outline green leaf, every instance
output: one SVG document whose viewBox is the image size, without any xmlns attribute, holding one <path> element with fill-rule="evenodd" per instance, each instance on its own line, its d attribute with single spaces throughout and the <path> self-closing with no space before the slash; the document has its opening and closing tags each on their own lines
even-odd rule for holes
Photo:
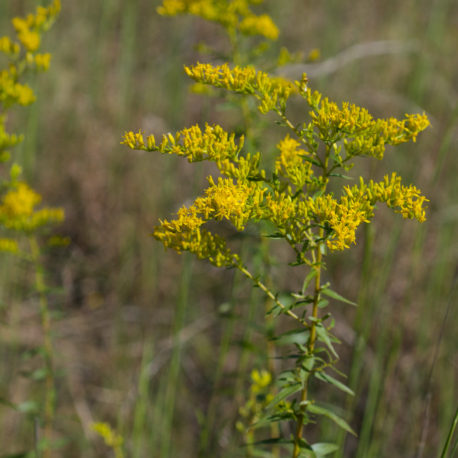
<svg viewBox="0 0 458 458">
<path fill-rule="evenodd" d="M 346 180 L 352 180 L 355 178 L 348 176 L 338 173 L 330 173 L 329 176 L 342 178 Z"/>
<path fill-rule="evenodd" d="M 274 304 L 274 306 L 269 310 L 266 313 L 267 316 L 271 316 L 274 318 L 275 318 L 280 315 L 283 311 L 283 310 L 281 307 L 276 304 Z"/>
<path fill-rule="evenodd" d="M 37 369 L 30 374 L 30 376 L 33 380 L 37 380 L 37 381 L 45 379 L 47 375 L 47 369 L 45 368 L 40 368 L 38 369 Z"/>
<path fill-rule="evenodd" d="M 289 444 L 293 443 L 291 439 L 287 439 L 282 437 L 278 437 L 276 438 L 271 438 L 258 441 L 247 445 L 272 445 L 285 444 Z"/>
<path fill-rule="evenodd" d="M 322 342 L 324 343 L 335 357 L 338 358 L 338 355 L 333 346 L 329 335 L 325 328 L 321 325 L 319 324 L 315 327 L 317 335 Z"/>
<path fill-rule="evenodd" d="M 318 457 L 324 456 L 334 452 L 338 450 L 338 445 L 330 443 L 316 443 L 311 446 L 311 447 Z"/>
<path fill-rule="evenodd" d="M 308 372 L 310 372 L 313 368 L 315 366 L 316 358 L 313 356 L 307 356 L 304 360 L 302 364 L 302 367 Z"/>
<path fill-rule="evenodd" d="M 293 383 L 297 383 L 296 374 L 294 370 L 285 370 L 279 374 L 276 381 L 278 382 L 279 381 L 284 384 L 287 382 L 290 384 Z"/>
<path fill-rule="evenodd" d="M 317 274 L 317 270 L 316 269 L 312 269 L 308 274 L 304 280 L 302 288 L 302 294 L 305 295 L 305 293 L 311 281 L 315 278 Z"/>
<path fill-rule="evenodd" d="M 318 303 L 319 304 L 317 304 L 319 308 L 324 308 L 328 306 L 329 302 L 329 301 L 325 299 L 321 299 Z"/>
<path fill-rule="evenodd" d="M 289 385 L 280 390 L 279 392 L 266 407 L 266 410 L 269 411 L 273 409 L 278 403 L 302 389 L 302 384 L 300 383 L 296 383 L 292 385 Z"/>
<path fill-rule="evenodd" d="M 356 434 L 346 421 L 337 415 L 333 412 L 323 407 L 319 406 L 315 404 L 309 404 L 306 409 L 311 413 L 324 416 L 330 419 L 340 427 L 346 431 L 350 433 L 355 436 L 357 436 Z"/>
<path fill-rule="evenodd" d="M 262 235 L 266 238 L 277 239 L 284 239 L 285 237 L 282 233 L 278 232 L 272 234 L 268 234 Z"/>
<path fill-rule="evenodd" d="M 352 396 L 356 395 L 355 394 L 350 388 L 343 383 L 331 376 L 323 372 L 317 372 L 314 374 L 316 378 L 322 381 L 329 383 L 333 385 L 342 391 Z"/>
<path fill-rule="evenodd" d="M 297 344 L 304 345 L 308 341 L 310 333 L 308 330 L 303 327 L 302 328 L 294 329 L 281 334 L 272 339 L 277 345 L 282 345 Z"/>
<path fill-rule="evenodd" d="M 347 299 L 336 292 L 328 288 L 325 288 L 321 290 L 321 293 L 327 296 L 342 302 L 355 306 L 357 306 L 357 304 Z"/>
<path fill-rule="evenodd" d="M 315 165 L 315 166 L 322 167 L 322 164 L 318 161 L 307 155 L 301 154 L 300 156 L 306 161 L 311 163 Z"/>
<path fill-rule="evenodd" d="M 299 458 L 318 458 L 318 455 L 312 450 L 306 449 L 302 449 L 299 454 L 298 457 Z"/>
<path fill-rule="evenodd" d="M 17 410 L 23 413 L 36 413 L 39 411 L 39 407 L 37 402 L 33 401 L 25 401 L 17 406 Z"/>
</svg>

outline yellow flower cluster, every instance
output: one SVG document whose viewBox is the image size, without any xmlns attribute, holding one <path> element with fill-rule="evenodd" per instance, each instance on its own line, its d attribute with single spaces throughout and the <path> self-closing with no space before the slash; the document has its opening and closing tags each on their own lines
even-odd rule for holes
<svg viewBox="0 0 458 458">
<path fill-rule="evenodd" d="M 272 382 L 272 375 L 266 370 L 261 370 L 253 369 L 251 373 L 251 379 L 252 383 L 250 389 L 253 394 L 257 394 L 265 390 Z"/>
<path fill-rule="evenodd" d="M 261 35 L 273 41 L 277 39 L 279 34 L 279 30 L 273 21 L 271 17 L 265 14 L 259 16 L 252 14 L 247 16 L 241 21 L 239 26 L 241 32 L 247 35 Z"/>
<path fill-rule="evenodd" d="M 229 30 L 237 30 L 246 35 L 259 35 L 271 40 L 276 40 L 279 34 L 279 30 L 269 15 L 258 15 L 254 14 L 250 7 L 250 3 L 261 3 L 261 1 L 256 2 L 245 0 L 163 0 L 163 4 L 156 9 L 160 15 L 171 16 L 182 14 L 189 14 L 201 17 L 206 20 L 218 23 Z"/>
<path fill-rule="evenodd" d="M 359 186 L 345 187 L 341 199 L 335 199 L 331 193 L 311 197 L 314 191 L 324 189 L 327 178 L 315 176 L 312 164 L 318 168 L 319 163 L 314 161 L 318 156 L 303 149 L 300 142 L 287 135 L 278 145 L 279 152 L 276 158 L 274 172 L 271 178 L 265 170 L 259 168 L 259 155 L 242 154 L 243 138 L 237 142 L 234 135 L 226 132 L 219 126 L 206 125 L 204 131 L 197 125 L 174 134 L 164 135 L 160 143 L 152 136 L 144 137 L 142 132 L 127 132 L 122 142 L 131 148 L 177 155 L 185 157 L 191 162 L 206 160 L 214 161 L 222 174 L 229 178 L 208 179 L 209 185 L 202 197 L 198 197 L 190 207 L 180 209 L 175 220 L 164 220 L 154 230 L 154 236 L 166 246 L 179 252 L 189 251 L 218 265 L 232 266 L 237 265 L 238 259 L 228 248 L 224 239 L 205 230 L 202 226 L 210 221 L 228 220 L 238 231 L 243 231 L 249 221 L 269 220 L 294 249 L 307 242 L 313 242 L 313 229 L 324 228 L 327 246 L 332 250 L 343 250 L 355 242 L 355 233 L 361 223 L 371 221 L 376 202 L 386 203 L 390 208 L 408 218 L 415 218 L 421 222 L 425 219 L 424 204 L 426 200 L 414 186 L 402 186 L 400 177 L 394 174 L 380 183 L 361 181 Z M 374 122 L 366 111 L 355 107 L 345 106 L 343 111 L 353 114 L 360 126 L 367 126 Z M 347 132 L 356 128 L 347 122 Z"/>
<path fill-rule="evenodd" d="M 5 131 L 5 116 L 0 116 L 0 162 L 5 162 L 9 160 L 10 156 L 7 149 L 14 146 L 22 141 L 22 136 L 14 134 L 10 134 Z"/>
<path fill-rule="evenodd" d="M 371 180 L 367 185 L 360 177 L 360 186 L 344 187 L 344 194 L 339 201 L 335 199 L 329 194 L 318 197 L 314 200 L 309 198 L 309 211 L 314 214 L 315 223 L 326 226 L 331 231 L 327 243 L 328 247 L 332 250 L 342 250 L 349 247 L 351 243 L 355 243 L 355 231 L 362 222 L 368 223 L 373 216 L 375 204 L 379 202 L 384 203 L 405 218 L 416 219 L 422 223 L 425 219 L 424 204 L 427 200 L 414 185 L 407 186 L 401 185 L 401 178 L 394 172 L 391 177 L 385 176 L 383 182 L 377 183 Z"/>
<path fill-rule="evenodd" d="M 34 208 L 41 202 L 41 196 L 34 191 L 24 182 L 19 182 L 3 196 L 0 202 L 0 223 L 4 228 L 17 231 L 31 232 L 38 228 L 52 223 L 61 222 L 64 218 L 64 213 L 62 209 L 58 208 L 46 208 L 38 209 Z"/>
<path fill-rule="evenodd" d="M 352 187 L 345 187 L 344 190 L 347 196 L 354 200 L 361 199 L 363 195 L 372 205 L 378 202 L 384 203 L 390 208 L 399 213 L 405 218 L 416 219 L 420 222 L 426 221 L 424 203 L 428 201 L 414 185 L 405 186 L 401 184 L 401 177 L 394 173 L 390 176 L 386 175 L 383 182 L 376 183 L 372 180 L 366 185 L 361 177 L 360 180 L 360 185 Z"/>
<path fill-rule="evenodd" d="M 18 42 L 14 41 L 8 36 L 0 37 L 0 52 L 6 54 L 10 60 L 8 67 L 0 71 L 0 101 L 5 109 L 15 104 L 26 105 L 34 102 L 35 98 L 32 89 L 28 86 L 24 84 L 20 84 L 18 80 L 26 70 L 30 68 L 42 71 L 48 70 L 51 56 L 47 53 L 43 54 L 37 53 L 41 42 L 41 33 L 49 28 L 60 10 L 60 0 L 56 0 L 48 7 L 38 6 L 35 14 L 30 14 L 24 18 L 16 17 L 12 21 L 16 34 Z M 24 54 L 20 57 L 21 49 L 24 49 Z"/>
<path fill-rule="evenodd" d="M 17 241 L 13 239 L 7 238 L 0 238 L 0 252 L 4 252 L 17 253 L 19 252 L 19 247 Z"/>
<path fill-rule="evenodd" d="M 35 14 L 30 14 L 23 18 L 17 17 L 13 19 L 12 23 L 16 33 L 17 41 L 7 36 L 0 37 L 0 53 L 6 54 L 7 62 L 6 68 L 0 70 L 0 162 L 7 162 L 10 158 L 9 148 L 14 146 L 22 140 L 22 136 L 6 132 L 7 111 L 14 105 L 27 105 L 35 101 L 35 96 L 31 88 L 20 81 L 26 72 L 32 70 L 48 70 L 51 55 L 47 53 L 38 53 L 41 40 L 41 33 L 48 29 L 53 22 L 60 9 L 60 0 L 55 0 L 49 7 L 37 7 Z M 29 233 L 49 224 L 59 222 L 64 218 L 63 210 L 59 208 L 36 208 L 42 197 L 34 191 L 24 182 L 18 181 L 21 171 L 19 166 L 12 164 L 9 179 L 1 177 L 0 210 L 0 228 L 7 233 L 8 237 L 0 239 L 0 251 L 18 252 L 18 241 L 10 236 L 11 232 Z"/>
<path fill-rule="evenodd" d="M 32 89 L 28 85 L 17 82 L 16 70 L 13 67 L 9 69 L 0 71 L 0 102 L 6 109 L 13 105 L 17 104 L 25 106 L 35 102 L 35 96 Z"/>
<path fill-rule="evenodd" d="M 2 36 L 4 37 L 0 37 L 0 52 L 8 55 L 13 56 L 17 55 L 20 51 L 20 46 L 19 44 L 14 42 L 7 36 Z"/>
<path fill-rule="evenodd" d="M 122 436 L 116 433 L 111 427 L 108 423 L 100 422 L 96 422 L 91 425 L 92 429 L 98 434 L 102 437 L 106 445 L 113 448 L 118 448 L 122 446 L 124 441 Z"/>
<path fill-rule="evenodd" d="M 284 177 L 298 189 L 302 189 L 307 183 L 310 183 L 313 172 L 311 162 L 305 161 L 304 158 L 310 154 L 304 150 L 299 148 L 300 144 L 299 142 L 289 137 L 289 135 L 279 143 L 278 146 L 280 153 L 275 162 L 275 173 L 280 176 Z"/>
<path fill-rule="evenodd" d="M 265 409 L 274 399 L 273 378 L 271 373 L 266 370 L 261 370 L 253 369 L 250 375 L 251 382 L 250 387 L 250 394 L 249 398 L 243 406 L 238 410 L 241 418 L 236 424 L 236 428 L 241 432 L 245 434 L 247 443 L 251 443 L 254 441 L 253 428 L 260 419 Z M 277 406 L 277 412 L 285 413 L 286 411 L 291 410 L 292 402 L 285 400 L 281 400 Z"/>
<path fill-rule="evenodd" d="M 48 7 L 38 6 L 35 14 L 30 14 L 24 18 L 17 17 L 13 19 L 13 25 L 16 31 L 17 38 L 27 51 L 34 52 L 39 48 L 41 40 L 41 32 L 47 30 L 51 25 L 61 8 L 60 0 L 56 0 Z"/>
<path fill-rule="evenodd" d="M 227 246 L 225 239 L 200 227 L 206 222 L 198 216 L 195 208 L 187 208 L 183 207 L 178 211 L 176 219 L 171 221 L 166 220 L 160 221 L 160 225 L 156 226 L 153 232 L 153 236 L 167 248 L 171 248 L 179 253 L 186 251 L 194 254 L 201 259 L 206 259 L 218 267 L 234 267 L 239 261 L 238 255 L 232 253 Z"/>
<path fill-rule="evenodd" d="M 243 94 L 250 94 L 256 97 L 260 102 L 258 108 L 263 113 L 273 110 L 278 110 L 285 106 L 286 102 L 292 93 L 296 92 L 296 87 L 292 82 L 280 77 L 271 77 L 266 73 L 249 66 L 245 67 L 236 66 L 231 69 L 228 64 L 216 66 L 209 64 L 198 63 L 190 67 L 185 67 L 186 74 L 199 83 L 205 84 Z"/>
<path fill-rule="evenodd" d="M 239 138 L 238 144 L 235 140 L 235 135 L 228 133 L 218 125 L 213 126 L 206 124 L 204 131 L 197 125 L 181 130 L 174 135 L 170 134 L 163 136 L 161 142 L 157 142 L 154 135 L 150 135 L 145 139 L 142 132 L 126 132 L 121 143 L 126 145 L 133 149 L 149 151 L 156 151 L 166 154 L 174 154 L 185 157 L 191 162 L 195 162 L 207 160 L 215 162 L 222 174 L 235 178 L 251 178 L 259 176 L 260 172 L 259 167 L 259 154 L 239 156 L 242 149 L 244 140 L 243 136 Z"/>
<path fill-rule="evenodd" d="M 336 142 L 343 138 L 346 152 L 348 158 L 359 155 L 368 155 L 382 160 L 386 145 L 395 145 L 412 140 L 416 140 L 417 134 L 429 126 L 429 120 L 425 114 L 407 114 L 405 119 L 399 120 L 395 118 L 383 119 L 374 119 L 366 109 L 347 103 L 343 103 L 341 108 L 335 103 L 326 98 L 322 98 L 321 94 L 317 91 L 306 90 L 301 92 L 313 110 L 310 113 L 312 121 L 318 132 L 320 139 L 326 142 Z"/>
<path fill-rule="evenodd" d="M 386 145 L 415 140 L 418 133 L 427 127 L 429 122 L 425 115 L 406 115 L 405 119 L 374 119 L 366 109 L 347 103 L 341 106 L 308 89 L 306 76 L 294 84 L 279 78 L 273 78 L 251 67 L 230 67 L 226 65 L 199 64 L 185 68 L 187 74 L 199 83 L 254 96 L 261 102 L 259 108 L 263 112 L 274 110 L 284 119 L 286 101 L 294 90 L 298 91 L 306 100 L 311 109 L 311 121 L 300 130 L 291 125 L 299 140 L 286 136 L 278 145 L 279 151 L 272 176 L 259 167 L 260 154 L 242 154 L 243 136 L 237 143 L 234 135 L 226 132 L 219 126 L 206 125 L 203 131 L 198 125 L 172 134 L 164 135 L 160 143 L 152 136 L 144 137 L 142 132 L 127 132 L 122 142 L 132 148 L 184 156 L 191 162 L 209 160 L 216 163 L 221 173 L 229 178 L 215 181 L 210 177 L 204 197 L 197 198 L 191 207 L 179 210 L 176 220 L 162 222 L 154 231 L 154 236 L 167 246 L 179 251 L 190 251 L 218 265 L 237 265 L 238 259 L 228 248 L 224 239 L 201 228 L 207 221 L 227 219 L 238 231 L 243 231 L 248 221 L 268 220 L 275 225 L 279 233 L 297 252 L 309 243 L 316 244 L 317 228 L 323 231 L 327 246 L 332 250 L 343 250 L 355 242 L 356 231 L 361 223 L 371 221 L 376 202 L 381 202 L 408 218 L 425 219 L 424 204 L 426 200 L 414 186 L 403 186 L 396 173 L 379 183 L 361 181 L 360 186 L 346 187 L 339 200 L 324 192 L 331 173 L 337 168 L 349 168 L 348 160 L 357 155 L 365 155 L 382 158 Z M 325 157 L 320 156 L 317 138 L 326 145 Z M 346 152 L 346 157 L 341 156 L 342 145 Z M 317 196 L 311 197 L 315 191 L 319 191 Z"/>
<path fill-rule="evenodd" d="M 171 221 L 165 220 L 158 226 L 154 228 L 153 235 L 166 246 L 174 249 L 179 252 L 189 251 L 201 258 L 206 258 L 216 266 L 235 266 L 239 259 L 227 248 L 226 243 L 220 236 L 213 234 L 201 227 L 210 220 L 220 221 L 224 219 L 232 223 L 238 231 L 242 231 L 249 220 L 258 219 L 262 216 L 261 209 L 266 189 L 260 186 L 259 182 L 248 181 L 248 180 L 236 183 L 231 179 L 219 178 L 216 184 L 212 177 L 208 177 L 209 186 L 205 191 L 205 196 L 197 198 L 189 208 L 183 207 L 178 211 L 177 218 Z"/>
</svg>

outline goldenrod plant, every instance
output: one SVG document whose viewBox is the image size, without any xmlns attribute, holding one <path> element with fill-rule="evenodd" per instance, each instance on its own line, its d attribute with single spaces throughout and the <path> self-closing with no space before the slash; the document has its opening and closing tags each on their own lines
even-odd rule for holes
<svg viewBox="0 0 458 458">
<path fill-rule="evenodd" d="M 36 100 L 32 88 L 23 81 L 29 73 L 47 71 L 51 57 L 49 53 L 40 53 L 41 35 L 51 27 L 60 10 L 60 0 L 54 0 L 48 7 L 38 6 L 34 14 L 29 14 L 25 17 L 15 17 L 12 21 L 16 37 L 0 36 L 0 62 L 4 65 L 0 72 L 0 159 L 1 163 L 0 190 L 0 251 L 12 253 L 31 264 L 34 274 L 34 289 L 38 297 L 43 335 L 43 343 L 40 349 L 44 362 L 44 367 L 34 372 L 31 378 L 44 381 L 44 394 L 42 403 L 28 402 L 13 407 L 31 414 L 40 424 L 35 446 L 40 456 L 46 457 L 50 455 L 55 406 L 55 381 L 53 363 L 53 349 L 51 337 L 51 320 L 48 299 L 48 287 L 46 283 L 42 257 L 43 246 L 64 243 L 63 239 L 49 233 L 51 227 L 64 219 L 63 208 L 40 207 L 42 196 L 31 188 L 22 177 L 21 167 L 11 157 L 10 149 L 22 141 L 23 135 L 7 132 L 8 113 L 17 106 L 28 106 Z"/>
<path fill-rule="evenodd" d="M 98 434 L 103 440 L 105 444 L 113 450 L 115 458 L 124 458 L 123 446 L 124 440 L 122 436 L 116 433 L 108 423 L 101 422 L 97 422 L 92 424 L 92 430 Z"/>
<path fill-rule="evenodd" d="M 200 63 L 185 67 L 186 74 L 199 85 L 218 89 L 242 96 L 241 101 L 251 97 L 261 114 L 274 113 L 280 126 L 286 130 L 278 146 L 272 167 L 265 166 L 264 154 L 244 145 L 253 145 L 247 135 L 236 135 L 215 124 L 195 125 L 158 139 L 141 131 L 125 133 L 122 143 L 133 149 L 181 156 L 192 162 L 211 161 L 220 173 L 208 177 L 208 186 L 192 204 L 179 209 L 174 217 L 162 220 L 153 230 L 153 236 L 165 246 L 180 253 L 189 252 L 217 266 L 236 269 L 265 294 L 271 304 L 268 314 L 273 320 L 285 315 L 292 323 L 286 334 L 276 335 L 271 341 L 287 340 L 293 347 L 285 361 L 290 365 L 277 374 L 256 371 L 252 373 L 251 395 L 241 410 L 242 419 L 236 425 L 245 432 L 247 456 L 261 456 L 265 447 L 281 447 L 294 458 L 324 456 L 337 450 L 336 444 L 308 440 L 305 427 L 325 417 L 347 432 L 355 434 L 351 426 L 330 407 L 313 398 L 313 384 L 327 384 L 348 394 L 353 392 L 340 378 L 335 366 L 339 358 L 336 349 L 339 340 L 332 332 L 334 325 L 331 309 L 332 302 L 355 304 L 332 289 L 323 279 L 327 256 L 355 245 L 358 226 L 372 223 L 377 205 L 384 204 L 404 218 L 425 221 L 426 198 L 413 184 L 405 184 L 395 171 L 378 182 L 348 175 L 358 158 L 383 159 L 387 146 L 416 140 L 419 133 L 430 124 L 425 114 L 408 114 L 402 119 L 376 119 L 365 108 L 349 103 L 338 104 L 311 88 L 305 73 L 299 81 L 290 81 L 243 63 L 241 56 L 231 64 Z M 289 268 L 303 268 L 304 283 L 284 298 L 281 285 L 277 288 L 252 271 L 248 261 L 237 250 L 237 244 L 214 229 L 222 221 L 230 222 L 242 234 L 249 225 L 251 235 L 256 229 L 260 238 L 281 240 L 292 256 Z M 277 37 L 279 31 L 270 17 L 253 14 L 251 6 L 259 1 L 235 0 L 165 0 L 159 10 L 161 14 L 172 15 L 185 13 L 197 15 L 222 24 L 235 44 L 237 34 L 260 35 L 270 39 Z M 293 119 L 288 109 L 293 98 L 303 102 L 304 119 Z M 258 434 L 265 426 L 269 428 L 271 438 Z M 356 177 L 356 185 L 344 184 Z"/>
</svg>

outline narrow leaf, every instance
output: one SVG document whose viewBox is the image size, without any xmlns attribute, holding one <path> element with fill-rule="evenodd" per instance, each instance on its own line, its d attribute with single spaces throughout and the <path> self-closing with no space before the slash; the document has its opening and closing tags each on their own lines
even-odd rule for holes
<svg viewBox="0 0 458 458">
<path fill-rule="evenodd" d="M 303 327 L 302 328 L 294 329 L 281 334 L 272 339 L 277 345 L 281 345 L 298 344 L 304 345 L 308 340 L 310 332 Z"/>
<path fill-rule="evenodd" d="M 314 374 L 316 378 L 322 381 L 329 383 L 333 385 L 342 391 L 352 396 L 354 396 L 355 393 L 347 386 L 343 383 L 331 376 L 323 372 L 317 372 Z"/>
<path fill-rule="evenodd" d="M 353 178 L 349 176 L 344 175 L 339 173 L 330 173 L 329 176 L 337 177 L 342 178 L 346 180 L 353 180 Z"/>
<path fill-rule="evenodd" d="M 270 445 L 287 444 L 291 444 L 293 443 L 291 439 L 287 439 L 282 437 L 276 437 L 278 438 L 273 438 L 261 440 L 247 445 Z"/>
<path fill-rule="evenodd" d="M 278 403 L 302 389 L 302 384 L 300 383 L 295 383 L 297 384 L 289 385 L 287 386 L 279 391 L 279 392 L 266 407 L 267 412 L 268 411 L 275 407 Z"/>
<path fill-rule="evenodd" d="M 17 410 L 23 413 L 35 413 L 39 411 L 39 407 L 37 403 L 34 401 L 25 401 L 17 406 Z"/>
<path fill-rule="evenodd" d="M 321 293 L 327 296 L 342 302 L 355 306 L 357 306 L 357 303 L 354 302 L 347 299 L 331 289 L 326 288 L 321 290 Z"/>
<path fill-rule="evenodd" d="M 311 447 L 318 457 L 324 456 L 334 452 L 338 450 L 338 445 L 330 443 L 316 443 L 311 446 Z"/>
<path fill-rule="evenodd" d="M 309 285 L 313 278 L 315 278 L 317 274 L 317 270 L 316 269 L 312 269 L 308 274 L 304 280 L 302 288 L 302 294 L 305 295 L 305 293 Z"/>
<path fill-rule="evenodd" d="M 337 415 L 333 412 L 323 407 L 319 406 L 315 404 L 309 404 L 307 408 L 308 411 L 314 414 L 324 416 L 330 419 L 340 427 L 346 431 L 350 433 L 355 436 L 357 436 L 356 434 L 346 421 Z"/>
<path fill-rule="evenodd" d="M 298 458 L 318 458 L 318 455 L 312 450 L 304 449 L 306 450 L 301 450 L 299 455 Z"/>
<path fill-rule="evenodd" d="M 317 325 L 315 329 L 317 334 L 321 341 L 325 343 L 325 344 L 331 352 L 338 359 L 338 355 L 333 346 L 329 335 L 325 328 L 324 329 L 321 325 Z"/>
</svg>

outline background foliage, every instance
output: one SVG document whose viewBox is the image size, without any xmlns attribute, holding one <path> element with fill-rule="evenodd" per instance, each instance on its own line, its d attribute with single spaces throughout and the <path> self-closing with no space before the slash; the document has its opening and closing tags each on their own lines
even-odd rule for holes
<svg viewBox="0 0 458 458">
<path fill-rule="evenodd" d="M 53 297 L 58 392 L 57 435 L 66 440 L 61 456 L 107 456 L 107 449 L 90 428 L 93 421 L 106 421 L 125 438 L 128 457 L 197 456 L 204 448 L 209 456 L 237 456 L 240 438 L 233 427 L 249 383 L 251 368 L 257 365 L 256 346 L 264 341 L 251 320 L 265 310 L 262 294 L 252 291 L 231 271 L 223 273 L 208 265 L 166 251 L 148 235 L 155 221 L 193 199 L 203 183 L 206 171 L 172 158 L 126 151 L 119 143 L 123 131 L 140 127 L 157 135 L 210 119 L 229 128 L 238 122 L 233 111 L 215 108 L 213 101 L 190 93 L 183 66 L 199 59 L 195 47 L 199 42 L 223 40 L 218 28 L 193 18 L 162 18 L 155 13 L 155 2 L 143 0 L 65 1 L 61 15 L 42 46 L 54 56 L 50 71 L 31 82 L 38 95 L 37 103 L 14 118 L 15 130 L 27 133 L 18 153 L 26 175 L 48 203 L 65 207 L 66 219 L 60 231 L 73 239 L 70 246 L 49 256 L 47 264 L 52 284 L 62 285 L 62 293 Z M 339 403 L 353 409 L 352 425 L 360 439 L 347 438 L 344 456 L 371 457 L 435 456 L 443 443 L 456 407 L 458 382 L 456 325 L 457 225 L 457 80 L 456 52 L 458 7 L 452 0 L 347 2 L 328 0 L 312 5 L 297 0 L 265 3 L 282 32 L 278 44 L 307 55 L 317 47 L 322 57 L 307 69 L 313 85 L 338 101 L 347 100 L 366 107 L 377 117 L 425 110 L 432 124 L 417 144 L 402 145 L 382 163 L 372 163 L 367 173 L 378 179 L 392 170 L 418 185 L 431 201 L 426 222 L 419 227 L 380 209 L 375 229 L 359 231 L 360 247 L 329 260 L 327 275 L 337 291 L 361 304 L 357 310 L 338 310 L 336 334 L 343 340 L 340 366 L 357 392 L 357 403 L 342 398 Z M 34 362 L 23 358 L 24 352 L 39 345 L 41 338 L 36 296 L 23 289 L 18 266 L 5 258 L 0 259 L 0 396 L 18 402 L 31 396 L 32 383 L 19 375 Z M 0 407 L 0 454 L 14 453 L 33 443 L 33 423 L 23 415 Z M 9 30 L 9 19 L 35 7 L 34 1 L 0 1 L 0 30 Z M 328 439 L 338 434 L 330 424 L 316 435 Z M 275 145 L 279 139 L 274 130 L 264 143 Z M 273 267 L 272 275 L 281 279 L 284 272 Z M 263 252 L 251 254 L 262 263 Z"/>
</svg>

